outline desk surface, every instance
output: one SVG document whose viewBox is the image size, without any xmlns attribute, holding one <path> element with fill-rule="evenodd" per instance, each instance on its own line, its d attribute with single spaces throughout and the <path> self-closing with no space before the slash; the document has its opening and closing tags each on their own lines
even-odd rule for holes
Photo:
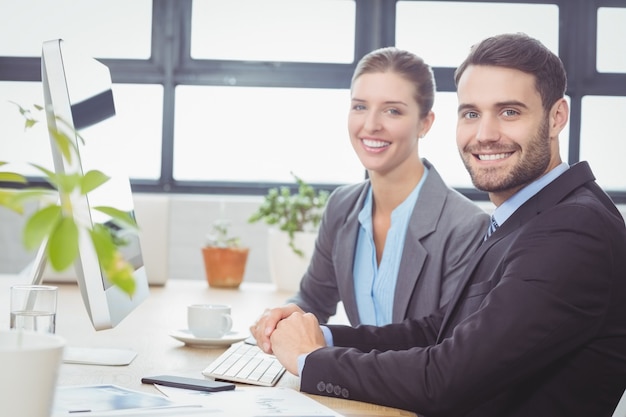
<svg viewBox="0 0 626 417">
<path fill-rule="evenodd" d="M 59 284 L 59 291 L 56 333 L 67 339 L 67 345 L 73 347 L 96 347 L 129 348 L 139 353 L 129 366 L 104 366 L 64 364 L 60 368 L 59 385 L 113 384 L 132 389 L 155 393 L 156 389 L 151 385 L 141 384 L 141 377 L 148 375 L 173 374 L 202 378 L 201 370 L 226 349 L 189 347 L 169 335 L 172 331 L 186 328 L 186 306 L 193 303 L 207 303 L 211 302 L 226 303 L 232 305 L 233 329 L 245 331 L 265 308 L 281 305 L 290 294 L 276 291 L 270 284 L 245 283 L 238 289 L 217 289 L 208 287 L 205 281 L 169 280 L 164 287 L 151 287 L 150 297 L 115 328 L 96 332 L 93 328 L 81 300 L 79 290 L 75 284 Z M 410 412 L 354 401 L 309 395 L 312 398 L 346 416 L 415 416 Z M 0 305 L 4 311 L 0 311 L 0 328 L 9 328 L 9 286 L 18 281 L 16 276 L 0 275 Z M 299 378 L 286 372 L 277 385 L 299 390 Z"/>
</svg>

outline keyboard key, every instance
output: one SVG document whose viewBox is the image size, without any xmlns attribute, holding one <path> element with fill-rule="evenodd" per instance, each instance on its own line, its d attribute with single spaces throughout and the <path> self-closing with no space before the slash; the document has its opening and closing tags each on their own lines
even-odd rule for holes
<svg viewBox="0 0 626 417">
<path fill-rule="evenodd" d="M 263 359 L 258 357 L 254 357 L 250 359 L 250 360 L 246 365 L 238 374 L 240 377 L 245 378 L 250 378 L 250 375 L 258 368 L 259 364 L 261 364 L 263 360 Z"/>
</svg>

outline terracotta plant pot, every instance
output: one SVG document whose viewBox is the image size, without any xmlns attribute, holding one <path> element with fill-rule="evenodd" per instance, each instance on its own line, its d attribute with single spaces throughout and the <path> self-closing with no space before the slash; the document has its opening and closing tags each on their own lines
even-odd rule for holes
<svg viewBox="0 0 626 417">
<path fill-rule="evenodd" d="M 249 249 L 250 248 L 233 248 L 211 247 L 203 247 L 202 250 L 206 274 L 206 276 L 209 286 L 213 287 L 228 288 L 238 288 L 243 280 Z"/>
</svg>

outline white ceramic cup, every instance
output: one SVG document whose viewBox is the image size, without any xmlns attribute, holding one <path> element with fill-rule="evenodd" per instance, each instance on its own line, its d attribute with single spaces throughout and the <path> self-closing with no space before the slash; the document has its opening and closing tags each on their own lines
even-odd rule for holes
<svg viewBox="0 0 626 417">
<path fill-rule="evenodd" d="M 231 309 L 229 305 L 217 304 L 195 304 L 188 306 L 187 311 L 188 330 L 196 337 L 201 338 L 221 338 L 231 330 L 232 324 Z"/>
<path fill-rule="evenodd" d="M 49 417 L 52 413 L 52 409 L 58 373 L 66 340 L 54 334 L 12 329 L 0 331 L 0 416 L 8 416 Z"/>
</svg>

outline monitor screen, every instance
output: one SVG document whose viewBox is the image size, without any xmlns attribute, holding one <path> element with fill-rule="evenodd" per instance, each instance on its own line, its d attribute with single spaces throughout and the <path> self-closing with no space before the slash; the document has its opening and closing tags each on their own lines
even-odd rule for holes
<svg viewBox="0 0 626 417">
<path fill-rule="evenodd" d="M 101 157 L 110 153 L 108 147 L 107 136 L 124 134 L 115 128 L 115 110 L 110 71 L 104 64 L 72 48 L 61 39 L 44 42 L 42 50 L 42 79 L 46 115 L 49 130 L 65 129 L 64 131 L 78 132 L 84 140 L 85 145 L 72 133 L 79 155 L 68 167 L 68 162 L 63 158 L 51 137 L 54 168 L 57 173 L 74 172 L 86 172 L 97 168 L 111 178 L 108 182 L 74 201 L 73 213 L 76 223 L 91 225 L 98 224 L 106 225 L 117 240 L 125 242 L 120 251 L 133 266 L 136 289 L 132 297 L 109 283 L 100 265 L 91 241 L 84 230 L 79 243 L 79 255 L 74 267 L 77 280 L 85 306 L 95 329 L 100 330 L 114 327 L 148 296 L 149 290 L 138 234 L 134 231 L 117 228 L 109 216 L 90 208 L 100 206 L 108 206 L 128 212 L 134 219 L 134 207 L 129 178 L 119 161 Z M 34 281 L 40 280 L 45 266 L 44 247 L 37 255 Z M 69 128 L 60 125 L 59 119 L 68 124 Z"/>
</svg>

